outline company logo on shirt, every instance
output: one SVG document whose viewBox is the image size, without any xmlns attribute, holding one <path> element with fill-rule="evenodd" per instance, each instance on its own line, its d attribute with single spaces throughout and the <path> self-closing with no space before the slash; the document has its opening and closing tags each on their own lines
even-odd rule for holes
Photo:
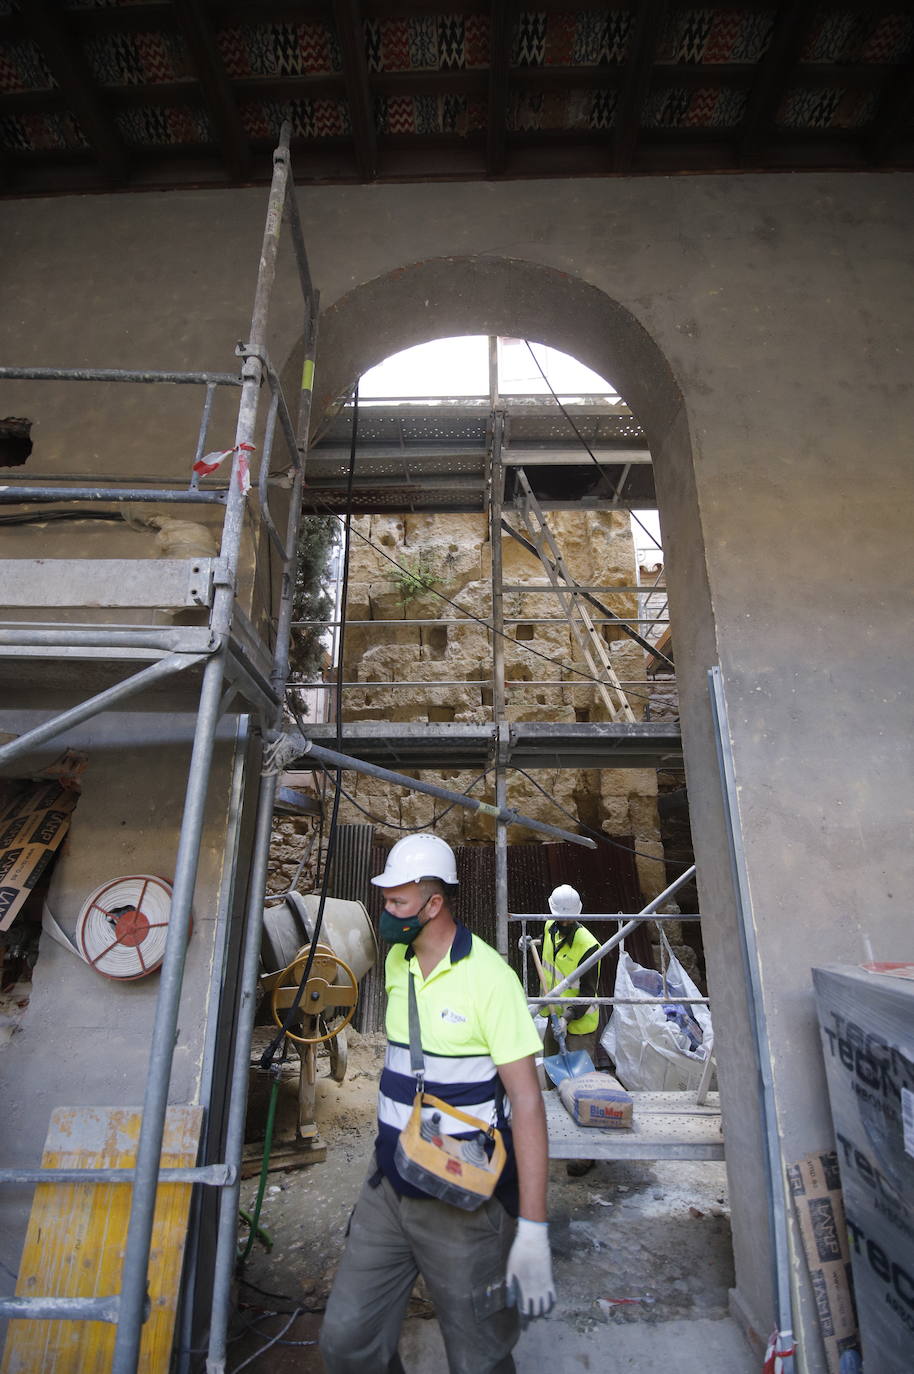
<svg viewBox="0 0 914 1374">
<path fill-rule="evenodd" d="M 441 1011 L 440 1016 L 442 1020 L 452 1024 L 466 1024 L 466 1017 L 449 1009 L 446 1008 Z"/>
</svg>

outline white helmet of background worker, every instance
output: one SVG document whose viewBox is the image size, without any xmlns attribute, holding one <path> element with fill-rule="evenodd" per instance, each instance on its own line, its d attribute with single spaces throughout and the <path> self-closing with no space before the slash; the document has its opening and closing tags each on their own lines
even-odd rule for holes
<svg viewBox="0 0 914 1374">
<path fill-rule="evenodd" d="M 396 842 L 388 853 L 383 873 L 369 879 L 371 883 L 381 888 L 392 888 L 408 882 L 417 882 L 424 878 L 436 878 L 448 885 L 458 885 L 454 850 L 444 841 L 432 833 L 421 833 L 407 836 Z"/>
<path fill-rule="evenodd" d="M 560 920 L 569 920 L 580 915 L 582 908 L 582 903 L 579 893 L 574 888 L 567 884 L 562 884 L 554 889 L 548 899 L 548 903 L 551 914 Z"/>
</svg>

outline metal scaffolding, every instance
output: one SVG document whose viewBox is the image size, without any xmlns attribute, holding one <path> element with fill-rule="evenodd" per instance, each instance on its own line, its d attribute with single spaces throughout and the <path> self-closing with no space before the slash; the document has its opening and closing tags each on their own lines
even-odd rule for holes
<svg viewBox="0 0 914 1374">
<path fill-rule="evenodd" d="M 162 628 L 119 626 L 54 627 L 18 622 L 0 628 L 0 660 L 92 658 L 119 680 L 0 748 L 0 763 L 10 762 L 75 725 L 116 705 L 131 704 L 154 683 L 188 671 L 200 675 L 196 720 L 175 864 L 168 939 L 161 972 L 135 1168 L 116 1173 L 134 1185 L 120 1292 L 89 1299 L 0 1298 L 0 1315 L 17 1319 L 59 1317 L 116 1323 L 113 1374 L 134 1374 L 147 1307 L 147 1274 L 166 1110 L 206 797 L 218 723 L 233 695 L 239 696 L 264 733 L 279 727 L 287 675 L 295 560 L 310 412 L 318 302 L 311 281 L 290 165 L 287 125 L 276 150 L 249 336 L 237 349 L 241 375 L 106 369 L 3 368 L 0 380 L 172 384 L 205 388 L 195 458 L 204 454 L 215 391 L 223 386 L 240 390 L 229 483 L 218 489 L 201 488 L 195 476 L 182 491 L 169 486 L 34 485 L 11 482 L 0 493 L 0 504 L 44 503 L 61 499 L 78 503 L 138 501 L 222 505 L 224 512 L 219 558 L 195 561 L 207 589 L 194 603 L 206 610 L 206 625 Z M 244 965 L 236 1017 L 237 1030 L 224 1160 L 216 1165 L 180 1170 L 182 1180 L 221 1189 L 219 1248 L 214 1276 L 209 1369 L 223 1370 L 247 1089 L 248 1055 L 276 777 L 265 778 L 259 792 L 247 903 Z M 261 642 L 236 599 L 242 532 L 248 503 L 248 453 L 253 447 L 263 382 L 269 399 L 263 438 L 257 515 L 281 561 L 281 589 L 273 647 Z M 293 421 L 265 343 L 283 221 L 289 228 L 301 292 L 305 358 L 297 422 Z M 281 532 L 271 511 L 269 481 L 277 426 L 293 473 L 285 527 Z M 66 1179 L 69 1172 L 50 1169 L 0 1172 L 0 1183 L 17 1185 Z M 80 1171 L 81 1183 L 113 1182 L 112 1170 Z M 160 1181 L 174 1181 L 177 1171 L 163 1171 Z M 148 665 L 131 674 L 128 667 L 146 659 Z"/>
<path fill-rule="evenodd" d="M 503 955 L 508 950 L 507 827 L 520 824 L 591 847 L 594 841 L 521 816 L 507 804 L 509 767 L 678 766 L 682 758 L 678 727 L 636 722 L 624 690 L 636 685 L 617 679 L 602 643 L 602 623 L 611 623 L 646 649 L 638 617 L 618 616 L 600 599 L 640 589 L 581 586 L 570 579 L 523 468 L 557 458 L 553 449 L 503 451 L 508 412 L 498 394 L 496 366 L 491 372 L 482 502 L 488 514 L 492 554 L 491 676 L 492 720 L 490 725 L 346 726 L 347 755 L 326 748 L 332 728 L 315 726 L 307 739 L 283 735 L 283 702 L 288 680 L 298 530 L 303 503 L 318 312 L 302 234 L 290 163 L 288 126 L 283 129 L 274 164 L 249 336 L 237 349 L 241 374 L 101 369 L 1 368 L 0 380 L 165 384 L 203 387 L 203 402 L 196 443 L 196 461 L 204 457 L 216 390 L 238 388 L 239 406 L 228 482 L 203 488 L 195 475 L 186 487 L 139 481 L 131 485 L 11 480 L 0 492 L 0 504 L 134 502 L 219 506 L 224 512 L 219 554 L 175 573 L 175 599 L 198 610 L 206 623 L 195 625 L 56 625 L 16 621 L 0 626 L 0 669 L 30 661 L 90 660 L 104 681 L 100 689 L 0 748 L 0 765 L 13 760 L 113 706 L 136 705 L 139 695 L 182 674 L 197 693 L 196 720 L 175 864 L 169 932 L 158 992 L 136 1165 L 130 1170 L 79 1170 L 80 1183 L 131 1182 L 132 1202 L 120 1291 L 89 1299 L 0 1297 L 0 1317 L 104 1321 L 117 1324 L 113 1374 L 135 1374 L 147 1304 L 147 1274 L 158 1183 L 183 1180 L 220 1190 L 207 1363 L 208 1374 L 224 1374 L 235 1254 L 241 1165 L 263 907 L 278 771 L 266 769 L 257 798 L 233 1024 L 223 1159 L 197 1168 L 159 1169 L 205 804 L 218 724 L 234 696 L 267 741 L 286 739 L 296 757 L 363 772 L 483 811 L 495 820 L 497 945 Z M 571 625 L 591 672 L 578 675 L 602 694 L 612 719 L 585 725 L 512 724 L 506 718 L 505 626 L 559 622 Z M 267 325 L 283 221 L 289 229 L 301 293 L 305 354 L 298 415 L 293 419 L 266 347 Z M 265 643 L 237 601 L 242 530 L 250 506 L 279 561 L 281 586 L 273 644 Z M 500 554 L 504 530 L 525 542 L 503 519 L 507 471 L 549 584 L 505 585 Z M 404 767 L 443 770 L 482 760 L 495 765 L 495 805 L 385 770 L 374 760 L 391 758 Z M 505 591 L 551 592 L 566 615 L 560 618 L 504 616 Z M 293 476 L 283 523 L 270 511 L 271 469 L 277 429 Z M 268 398 L 256 503 L 248 500 L 248 454 L 254 442 L 262 390 Z M 0 1170 L 0 1185 L 25 1186 L 68 1179 L 73 1170 Z M 624 485 L 644 477 L 644 451 L 614 449 L 620 493 Z M 616 440 L 631 440 L 628 417 L 613 406 L 594 423 L 617 426 Z M 596 497 L 543 506 L 604 509 L 607 502 Z M 386 475 L 368 473 L 379 490 Z M 383 500 L 397 499 L 393 481 Z"/>
</svg>

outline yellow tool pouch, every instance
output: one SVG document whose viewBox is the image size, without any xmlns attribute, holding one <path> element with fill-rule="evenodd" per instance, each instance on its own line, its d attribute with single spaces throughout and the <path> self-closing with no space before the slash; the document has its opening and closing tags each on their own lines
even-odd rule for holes
<svg viewBox="0 0 914 1374">
<path fill-rule="evenodd" d="M 417 1079 L 417 1090 L 409 1120 L 399 1137 L 395 1157 L 397 1170 L 406 1181 L 435 1197 L 465 1210 L 474 1210 L 492 1196 L 506 1161 L 506 1151 L 502 1134 L 497 1128 L 424 1091 L 424 1063 L 415 990 L 411 973 L 409 987 L 409 1020 L 411 1067 Z M 475 1137 L 463 1139 L 443 1133 L 441 1123 L 445 1116 L 456 1119 L 477 1132 Z M 423 1119 L 422 1108 L 431 1109 L 431 1118 Z"/>
</svg>

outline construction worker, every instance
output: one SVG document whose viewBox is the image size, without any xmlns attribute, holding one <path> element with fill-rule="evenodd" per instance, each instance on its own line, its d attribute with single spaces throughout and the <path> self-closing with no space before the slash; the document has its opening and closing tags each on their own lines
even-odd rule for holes
<svg viewBox="0 0 914 1374">
<path fill-rule="evenodd" d="M 575 972 L 582 962 L 599 948 L 599 941 L 577 919 L 583 909 L 579 893 L 567 883 L 554 888 L 548 900 L 549 909 L 554 919 L 545 923 L 542 956 L 547 991 Z M 597 1005 L 581 1005 L 580 999 L 596 998 L 600 966 L 598 962 L 560 995 L 560 1002 L 542 1008 L 543 1015 L 553 1011 L 563 1023 L 568 1051 L 584 1050 L 595 1064 L 599 1014 Z M 593 1161 L 581 1159 L 568 1161 L 566 1171 L 570 1177 L 581 1177 L 593 1167 Z M 556 1055 L 560 1048 L 553 1032 L 551 1021 L 547 1021 L 544 1043 L 544 1056 Z"/>
<path fill-rule="evenodd" d="M 446 1349 L 450 1374 L 511 1374 L 521 1319 L 546 1315 L 555 1302 L 546 1216 L 547 1141 L 545 1117 L 534 1061 L 541 1048 L 517 977 L 496 952 L 455 919 L 456 865 L 452 848 L 433 834 L 416 834 L 400 840 L 389 852 L 383 873 L 371 879 L 386 898 L 379 931 L 391 946 L 386 962 L 388 1048 L 380 1082 L 375 1160 L 350 1219 L 347 1243 L 327 1305 L 319 1344 L 328 1374 L 395 1374 L 403 1369 L 397 1350 L 400 1328 L 415 1279 L 421 1273 L 434 1304 Z M 398 1140 L 409 1120 L 417 1088 L 410 1048 L 410 981 L 415 994 L 414 1045 L 426 1074 L 424 1091 L 501 1130 L 508 1155 L 493 1196 L 469 1211 L 404 1179 L 396 1163 Z M 433 1129 L 451 1136 L 478 1136 L 455 1118 L 443 1118 Z"/>
</svg>

